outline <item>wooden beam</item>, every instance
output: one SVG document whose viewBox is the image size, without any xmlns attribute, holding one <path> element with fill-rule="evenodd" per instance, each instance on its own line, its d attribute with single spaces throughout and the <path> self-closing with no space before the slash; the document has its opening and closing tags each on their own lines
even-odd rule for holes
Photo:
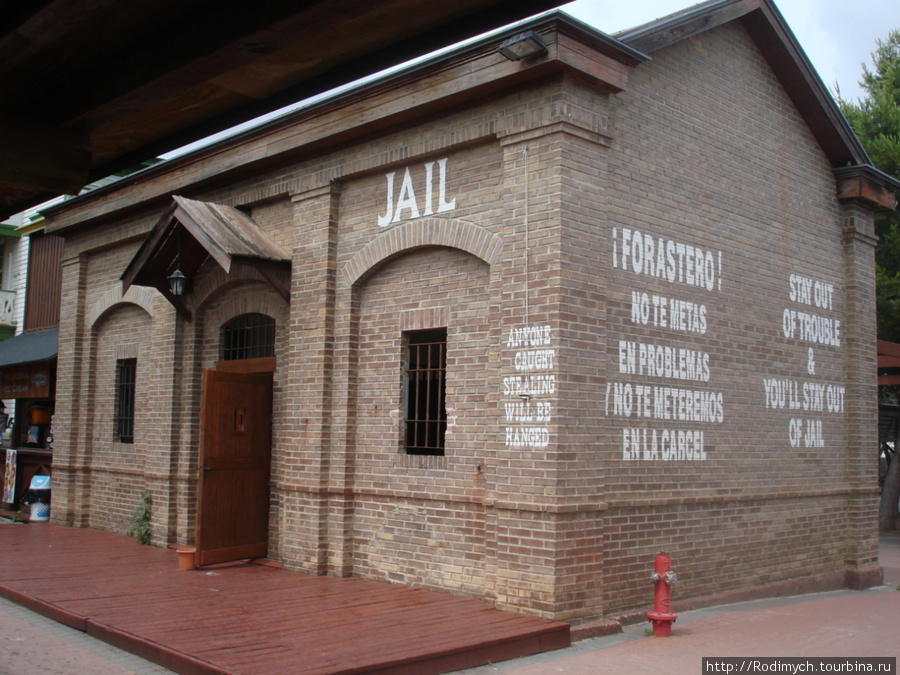
<svg viewBox="0 0 900 675">
<path fill-rule="evenodd" d="M 123 283 L 123 295 L 144 270 L 145 267 L 155 254 L 157 249 L 168 233 L 173 221 L 173 212 L 177 206 L 173 203 L 160 219 L 142 244 L 137 253 L 128 265 L 120 278 Z"/>
<path fill-rule="evenodd" d="M 860 201 L 881 210 L 896 211 L 898 203 L 896 194 L 886 187 L 865 176 L 859 175 L 837 180 L 837 196 L 840 201 Z"/>
<path fill-rule="evenodd" d="M 289 306 L 290 304 L 290 290 L 280 277 L 279 274 L 283 269 L 276 269 L 275 266 L 257 261 L 243 260 L 243 262 L 253 267 L 262 274 Z"/>
<path fill-rule="evenodd" d="M 64 194 L 77 194 L 86 183 L 91 161 L 91 152 L 87 135 L 66 132 L 54 127 L 6 116 L 0 116 L 0 154 L 4 158 L 0 165 L 0 190 L 50 190 Z"/>
<path fill-rule="evenodd" d="M 275 357 L 264 357 L 260 358 L 227 361 L 217 361 L 214 368 L 219 371 L 246 373 L 252 374 L 257 373 L 275 373 L 277 365 Z"/>
<path fill-rule="evenodd" d="M 877 340 L 877 355 L 886 355 L 900 358 L 900 344 L 891 342 L 884 340 Z"/>
<path fill-rule="evenodd" d="M 879 370 L 891 368 L 900 368 L 900 358 L 894 356 L 882 355 L 878 355 L 877 362 L 877 367 Z"/>
<path fill-rule="evenodd" d="M 192 323 L 192 313 L 181 300 L 181 299 L 173 295 L 168 287 L 164 286 L 160 286 L 156 289 L 161 292 L 166 299 L 174 306 L 176 310 L 188 323 Z"/>
</svg>

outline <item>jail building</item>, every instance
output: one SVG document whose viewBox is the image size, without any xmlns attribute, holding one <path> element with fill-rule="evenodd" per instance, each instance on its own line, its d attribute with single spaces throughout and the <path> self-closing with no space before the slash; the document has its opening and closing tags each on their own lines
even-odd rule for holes
<svg viewBox="0 0 900 675">
<path fill-rule="evenodd" d="M 768 0 L 718 0 L 612 37 L 555 11 L 318 99 L 288 113 L 46 210 L 47 231 L 65 239 L 55 418 L 52 522 L 124 533 L 144 493 L 151 493 L 153 542 L 196 546 L 200 564 L 264 557 L 308 574 L 361 577 L 445 590 L 519 612 L 573 622 L 626 615 L 649 605 L 654 554 L 666 552 L 679 578 L 675 600 L 772 593 L 785 588 L 862 588 L 881 583 L 877 558 L 874 213 L 895 207 L 897 182 L 875 169 L 775 6 Z"/>
</svg>

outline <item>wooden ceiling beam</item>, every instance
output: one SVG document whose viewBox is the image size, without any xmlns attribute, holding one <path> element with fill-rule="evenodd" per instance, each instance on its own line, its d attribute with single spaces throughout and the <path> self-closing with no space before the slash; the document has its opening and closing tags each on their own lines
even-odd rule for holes
<svg viewBox="0 0 900 675">
<path fill-rule="evenodd" d="M 16 183 L 9 174 L 23 172 L 14 167 L 7 171 L 0 193 L 0 219 L 41 202 L 53 194 L 76 192 L 84 182 L 100 179 L 191 142 L 366 75 L 559 5 L 559 0 L 457 0 L 448 4 L 427 0 L 309 0 L 268 0 L 264 2 L 191 0 L 32 0 L 16 3 L 0 0 L 0 97 L 5 115 L 46 125 L 69 139 L 57 145 L 45 133 L 30 153 L 37 166 L 26 183 Z M 62 182 L 52 175 L 40 180 L 53 164 L 73 160 Z M 85 179 L 80 133 L 90 137 L 89 172 Z M 4 156 L 27 168 L 30 157 L 21 152 Z M 9 134 L 0 129 L 0 140 L 7 149 Z"/>
<path fill-rule="evenodd" d="M 0 155 L 4 159 L 0 164 L 0 191 L 29 189 L 54 191 L 63 194 L 77 194 L 86 182 L 92 159 L 88 137 L 83 134 L 70 133 L 53 127 L 13 117 L 0 116 Z"/>
</svg>

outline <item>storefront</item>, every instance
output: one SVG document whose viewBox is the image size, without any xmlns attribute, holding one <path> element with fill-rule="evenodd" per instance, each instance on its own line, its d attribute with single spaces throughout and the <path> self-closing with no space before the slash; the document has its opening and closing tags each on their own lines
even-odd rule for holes
<svg viewBox="0 0 900 675">
<path fill-rule="evenodd" d="M 152 492 L 154 542 L 196 544 L 204 561 L 265 555 L 299 571 L 409 583 L 485 599 L 501 607 L 572 621 L 626 613 L 645 604 L 654 554 L 667 551 L 678 571 L 680 598 L 804 582 L 820 588 L 878 584 L 873 213 L 893 205 L 897 182 L 874 170 L 772 5 L 717 2 L 615 39 L 557 12 L 334 96 L 260 127 L 47 210 L 47 230 L 65 238 L 52 517 L 56 523 L 123 532 L 143 492 Z M 501 46 L 523 32 L 537 49 L 529 56 Z"/>
<path fill-rule="evenodd" d="M 15 511 L 35 475 L 50 475 L 52 470 L 53 432 L 52 422 L 55 410 L 56 364 L 58 329 L 52 328 L 26 332 L 4 341 L 0 350 L 0 399 L 14 402 L 14 408 L 4 411 L 5 420 L 3 436 L 4 475 L 5 479 L 2 500 L 7 509 Z"/>
</svg>

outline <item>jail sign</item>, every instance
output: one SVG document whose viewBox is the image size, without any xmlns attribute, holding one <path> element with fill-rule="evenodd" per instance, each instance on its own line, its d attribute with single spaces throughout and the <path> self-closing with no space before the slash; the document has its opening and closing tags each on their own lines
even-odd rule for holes
<svg viewBox="0 0 900 675">
<path fill-rule="evenodd" d="M 385 227 L 399 222 L 451 211 L 456 209 L 456 198 L 448 201 L 446 191 L 448 157 L 435 161 L 429 161 L 411 171 L 409 167 L 405 167 L 398 184 L 397 172 L 386 173 L 386 203 L 384 215 L 378 215 L 378 227 Z"/>
</svg>

